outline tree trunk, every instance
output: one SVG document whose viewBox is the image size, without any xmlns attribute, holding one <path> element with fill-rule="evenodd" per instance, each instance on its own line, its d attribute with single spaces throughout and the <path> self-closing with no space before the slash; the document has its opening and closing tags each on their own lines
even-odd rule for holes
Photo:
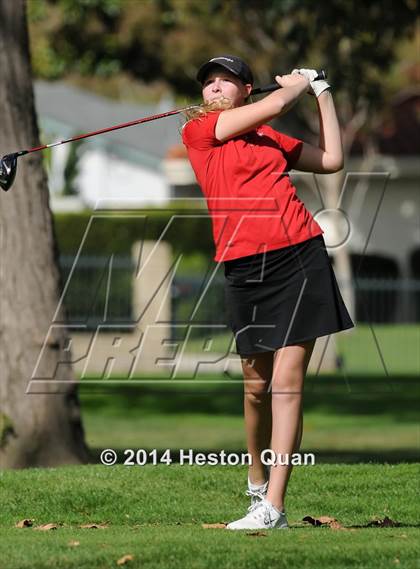
<svg viewBox="0 0 420 569">
<path fill-rule="evenodd" d="M 16 468 L 81 463 L 89 460 L 89 452 L 85 444 L 75 380 L 70 363 L 64 362 L 57 367 L 60 352 L 57 348 L 65 342 L 65 328 L 56 328 L 44 350 L 43 359 L 51 369 L 58 369 L 61 382 L 43 381 L 42 393 L 30 394 L 26 392 L 59 301 L 60 276 L 57 263 L 58 259 L 46 177 L 43 170 L 41 153 L 36 153 L 19 159 L 18 169 L 14 186 L 6 193 L 1 192 L 0 219 L 0 414 L 0 468 Z M 2 74 L 0 85 L 1 130 L 0 145 L 1 155 L 21 149 L 40 145 L 35 113 L 26 20 L 26 7 L 23 0 L 0 0 L 0 67 Z"/>
</svg>

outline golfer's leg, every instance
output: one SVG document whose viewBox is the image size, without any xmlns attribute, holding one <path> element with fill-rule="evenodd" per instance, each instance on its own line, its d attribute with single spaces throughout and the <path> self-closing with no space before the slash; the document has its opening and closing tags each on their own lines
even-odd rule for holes
<svg viewBox="0 0 420 569">
<path fill-rule="evenodd" d="M 299 451 L 301 444 L 303 433 L 303 418 L 302 405 L 301 407 L 299 421 L 298 432 L 296 438 L 293 452 L 299 452 Z"/>
<path fill-rule="evenodd" d="M 249 479 L 255 484 L 261 484 L 265 482 L 265 475 L 264 466 L 261 461 L 261 453 L 265 448 L 269 448 L 270 444 L 272 426 L 271 417 L 271 392 L 269 388 L 272 376 L 273 362 L 273 352 L 269 352 L 242 359 L 242 365 L 244 380 L 244 411 L 247 448 L 252 458 L 252 463 L 249 469 Z"/>
<path fill-rule="evenodd" d="M 299 452 L 301 444 L 303 432 L 303 419 L 302 404 L 301 407 L 299 420 L 298 433 L 295 442 L 293 453 L 295 453 Z M 285 490 L 283 496 L 283 502 L 284 500 L 284 496 L 286 492 L 288 481 L 289 481 L 292 470 L 292 466 L 288 468 L 287 476 L 285 484 Z"/>
<path fill-rule="evenodd" d="M 280 454 L 284 457 L 293 453 L 300 444 L 301 434 L 301 418 L 303 383 L 309 361 L 315 344 L 315 340 L 308 342 L 283 348 L 277 351 L 274 358 L 272 389 L 272 430 L 271 447 L 276 455 Z M 267 499 L 276 507 L 283 511 L 287 485 L 292 467 L 288 465 L 271 466 Z"/>
</svg>

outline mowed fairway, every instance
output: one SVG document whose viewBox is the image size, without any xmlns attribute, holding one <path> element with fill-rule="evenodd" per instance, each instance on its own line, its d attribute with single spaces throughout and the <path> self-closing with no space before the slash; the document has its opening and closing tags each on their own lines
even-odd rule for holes
<svg viewBox="0 0 420 569">
<path fill-rule="evenodd" d="M 234 381 L 225 385 L 210 376 L 206 384 L 172 385 L 167 382 L 142 383 L 141 379 L 130 387 L 106 382 L 81 387 L 80 393 L 86 438 L 92 450 L 93 461 L 97 461 L 101 449 L 114 448 L 119 454 L 115 466 L 92 465 L 1 472 L 0 547 L 0 569 L 111 568 L 120 566 L 142 568 L 303 568 L 420 568 L 420 525 L 418 513 L 419 462 L 418 382 L 415 377 L 332 376 L 328 377 L 309 377 L 305 387 L 305 432 L 302 452 L 315 452 L 316 466 L 295 466 L 288 491 L 287 508 L 290 530 L 267 530 L 259 534 L 204 528 L 203 524 L 225 523 L 244 515 L 249 504 L 245 495 L 247 466 L 195 466 L 176 464 L 179 449 L 210 452 L 245 452 L 242 410 L 242 381 Z M 170 448 L 174 463 L 140 466 L 122 465 L 125 448 L 165 451 Z M 344 528 L 313 527 L 301 521 L 307 515 L 335 517 Z M 56 530 L 38 531 L 31 527 L 20 529 L 13 527 L 21 519 L 34 519 L 33 525 L 56 524 Z M 369 527 L 369 523 L 387 517 L 397 525 L 389 527 Z M 81 529 L 83 524 L 105 524 L 104 529 Z"/>
<path fill-rule="evenodd" d="M 204 529 L 201 524 L 225 522 L 243 514 L 248 504 L 244 493 L 245 467 L 165 465 L 138 467 L 96 465 L 4 472 L 1 478 L 2 490 L 0 566 L 9 569 L 79 568 L 84 567 L 100 568 L 117 567 L 117 561 L 127 555 L 133 558 L 125 563 L 129 567 L 195 568 L 314 567 L 394 567 L 417 568 L 420 554 L 417 500 L 419 465 L 328 465 L 296 468 L 290 485 L 288 503 L 289 530 L 271 530 L 259 535 L 222 529 Z M 346 529 L 315 528 L 304 524 L 301 519 L 306 515 L 335 517 Z M 14 528 L 14 524 L 24 518 L 34 518 L 34 525 L 56 523 L 59 529 L 47 531 Z M 371 521 L 385 516 L 399 522 L 400 526 L 387 528 L 364 527 Z M 105 529 L 80 529 L 80 524 L 106 523 Z"/>
</svg>

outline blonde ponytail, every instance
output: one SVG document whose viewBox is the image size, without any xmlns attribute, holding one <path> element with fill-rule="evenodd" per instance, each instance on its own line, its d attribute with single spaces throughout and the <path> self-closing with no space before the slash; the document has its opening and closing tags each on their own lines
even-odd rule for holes
<svg viewBox="0 0 420 569">
<path fill-rule="evenodd" d="M 233 108 L 232 101 L 229 99 L 223 97 L 208 103 L 204 103 L 188 109 L 183 112 L 184 116 L 186 117 L 187 121 L 198 118 L 204 117 L 210 112 L 221 110 L 225 110 Z"/>
</svg>

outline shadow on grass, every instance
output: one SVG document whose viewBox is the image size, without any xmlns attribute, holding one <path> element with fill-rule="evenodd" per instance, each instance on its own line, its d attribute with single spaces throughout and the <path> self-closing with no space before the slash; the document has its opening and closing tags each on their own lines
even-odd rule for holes
<svg viewBox="0 0 420 569">
<path fill-rule="evenodd" d="M 290 524 L 290 529 L 295 530 L 315 529 L 318 531 L 334 531 L 347 530 L 364 529 L 368 529 L 377 531 L 383 529 L 392 529 L 399 528 L 397 529 L 414 528 L 420 528 L 420 524 L 412 524 L 403 522 L 399 522 L 391 526 L 377 526 L 371 523 L 360 525 L 343 525 L 339 530 L 333 529 L 325 525 L 315 526 L 309 524 L 300 523 L 294 524 Z"/>
<path fill-rule="evenodd" d="M 419 452 L 414 449 L 410 448 L 409 449 L 356 451 L 324 450 L 310 449 L 312 450 L 301 449 L 301 454 L 309 452 L 315 455 L 316 464 L 357 464 L 361 463 L 384 464 L 417 463 L 420 459 Z M 145 454 L 148 458 L 147 464 L 159 464 L 160 460 L 164 455 L 167 449 L 144 448 Z M 100 455 L 104 448 L 91 448 L 91 463 L 96 464 L 101 464 Z M 193 448 L 193 457 L 200 453 L 206 457 L 213 453 L 220 453 L 222 449 L 199 449 Z M 124 453 L 124 449 L 112 448 L 117 454 L 117 459 L 116 464 L 123 464 L 129 455 Z M 180 464 L 180 448 L 170 449 L 170 454 L 173 464 Z M 247 452 L 243 449 L 226 451 L 226 455 L 241 455 Z M 184 457 L 184 464 L 191 464 Z M 131 460 L 136 463 L 135 455 Z"/>
<path fill-rule="evenodd" d="M 243 383 L 239 377 L 237 381 L 230 379 L 223 383 L 216 383 L 210 379 L 203 383 L 175 384 L 157 379 L 155 385 L 148 384 L 141 385 L 141 380 L 134 385 L 113 385 L 104 381 L 94 386 L 84 386 L 82 381 L 79 392 L 83 409 L 95 411 L 100 409 L 105 413 L 122 413 L 127 416 L 140 413 L 190 414 L 194 413 L 218 415 L 243 415 Z M 387 415 L 399 421 L 413 422 L 420 420 L 420 381 L 410 376 L 395 376 L 388 378 L 373 376 L 363 377 L 359 376 L 345 377 L 330 376 L 320 377 L 308 376 L 305 384 L 304 411 L 318 411 L 325 413 L 356 415 Z"/>
</svg>

